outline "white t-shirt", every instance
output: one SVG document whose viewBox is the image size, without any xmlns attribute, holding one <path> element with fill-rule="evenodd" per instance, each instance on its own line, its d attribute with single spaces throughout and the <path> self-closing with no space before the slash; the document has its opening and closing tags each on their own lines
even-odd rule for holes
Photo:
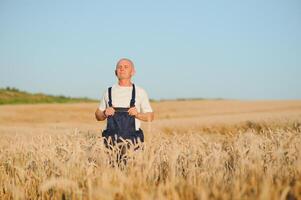
<svg viewBox="0 0 301 200">
<path fill-rule="evenodd" d="M 116 84 L 112 86 L 111 94 L 112 96 L 112 103 L 113 107 L 130 107 L 130 103 L 132 96 L 132 86 L 119 86 L 119 84 Z M 153 112 L 152 108 L 151 108 L 148 96 L 145 90 L 139 86 L 135 85 L 135 93 L 136 91 L 135 98 L 135 106 L 138 112 L 144 113 L 149 112 Z M 108 104 L 109 99 L 108 94 L 108 89 L 106 89 L 100 102 L 99 108 L 102 112 L 103 111 L 110 106 Z M 139 130 L 141 123 L 139 119 L 135 118 L 135 122 L 136 130 Z"/>
</svg>

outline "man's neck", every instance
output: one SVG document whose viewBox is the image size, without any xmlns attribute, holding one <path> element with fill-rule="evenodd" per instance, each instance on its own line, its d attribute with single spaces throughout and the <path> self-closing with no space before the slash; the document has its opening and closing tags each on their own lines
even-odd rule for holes
<svg viewBox="0 0 301 200">
<path fill-rule="evenodd" d="M 129 79 L 123 79 L 125 80 L 120 80 L 118 81 L 118 85 L 122 87 L 128 87 L 132 86 L 131 80 Z"/>
</svg>

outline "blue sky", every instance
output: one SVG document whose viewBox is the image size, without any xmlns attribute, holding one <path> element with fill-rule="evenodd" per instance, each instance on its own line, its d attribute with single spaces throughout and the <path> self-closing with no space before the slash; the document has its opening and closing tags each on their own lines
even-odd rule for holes
<svg viewBox="0 0 301 200">
<path fill-rule="evenodd" d="M 301 2 L 297 0 L 222 1 L 74 1 L 59 0 L 55 1 L 21 1 L 0 0 L 0 87 L 10 86 L 32 92 L 42 92 L 50 94 L 61 94 L 69 96 L 85 96 L 99 99 L 106 88 L 116 82 L 114 74 L 115 64 L 120 57 L 127 57 L 133 60 L 136 66 L 137 73 L 134 79 L 135 83 L 145 88 L 151 98 L 156 99 L 179 98 L 218 98 L 251 100 L 256 99 L 301 99 Z"/>
</svg>

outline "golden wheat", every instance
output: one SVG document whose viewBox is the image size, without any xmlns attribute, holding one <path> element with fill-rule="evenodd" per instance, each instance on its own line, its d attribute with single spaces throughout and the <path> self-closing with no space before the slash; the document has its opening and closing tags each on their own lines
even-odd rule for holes
<svg viewBox="0 0 301 200">
<path fill-rule="evenodd" d="M 99 123 L 95 121 L 93 114 L 97 105 L 93 103 L 89 104 L 54 104 L 7 106 L 0 106 L 0 199 L 188 199 L 301 199 L 300 152 L 301 132 L 300 128 L 301 116 L 301 101 L 228 101 L 176 101 L 154 102 L 152 106 L 156 112 L 156 120 L 150 124 L 144 124 L 145 136 L 145 143 L 142 149 L 135 151 L 127 150 L 127 165 L 116 163 L 117 149 L 111 152 L 106 149 L 100 136 L 104 122 Z"/>
<path fill-rule="evenodd" d="M 63 135 L 55 134 L 50 135 L 44 134 L 40 135 L 4 134 L 1 139 L 0 158 L 0 199 L 174 199 L 296 199 L 301 198 L 301 127 L 299 122 L 286 123 L 282 125 L 250 122 L 237 125 L 220 127 L 207 127 L 178 133 L 176 129 L 167 133 L 163 131 L 152 132 L 152 137 L 148 137 L 142 149 L 135 151 L 128 150 L 128 159 L 127 164 L 121 167 L 112 166 L 110 156 L 116 156 L 114 152 L 109 152 L 104 146 L 99 132 L 82 132 L 75 130 L 67 132 Z"/>
</svg>

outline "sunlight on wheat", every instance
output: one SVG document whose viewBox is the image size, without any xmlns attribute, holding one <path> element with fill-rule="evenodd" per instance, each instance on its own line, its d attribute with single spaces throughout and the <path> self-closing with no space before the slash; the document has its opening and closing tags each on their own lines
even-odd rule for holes
<svg viewBox="0 0 301 200">
<path fill-rule="evenodd" d="M 247 122 L 237 126 L 199 128 L 181 133 L 176 130 L 168 132 L 151 132 L 143 147 L 134 152 L 133 147 L 127 151 L 127 164 L 122 166 L 114 165 L 118 150 L 110 151 L 104 147 L 100 133 L 82 132 L 75 130 L 60 134 L 23 135 L 19 134 L 2 136 L 0 144 L 0 195 L 1 199 L 122 199 L 279 199 L 301 199 L 301 127 L 299 122 L 293 122 L 282 125 Z"/>
</svg>

